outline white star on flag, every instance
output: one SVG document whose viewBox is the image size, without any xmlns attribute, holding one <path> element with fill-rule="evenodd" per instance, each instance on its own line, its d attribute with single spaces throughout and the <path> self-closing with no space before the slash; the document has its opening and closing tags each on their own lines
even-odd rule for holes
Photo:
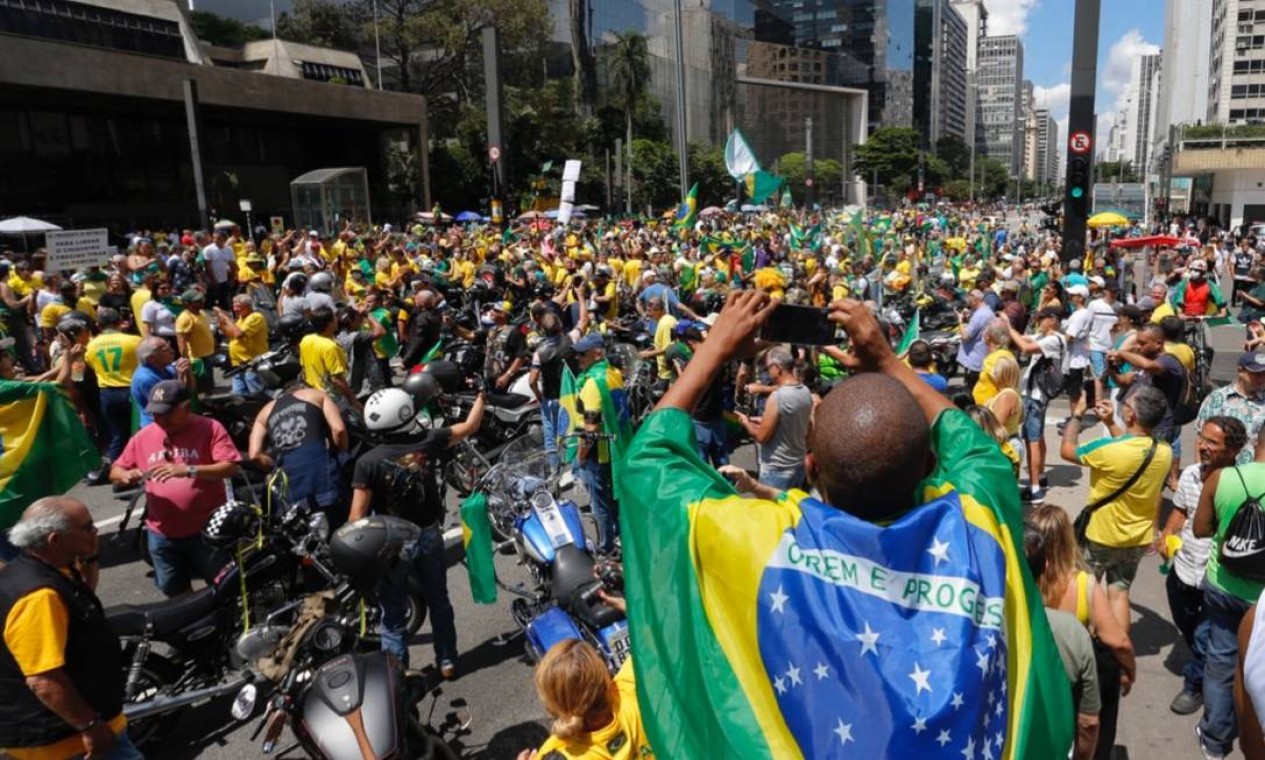
<svg viewBox="0 0 1265 760">
<path fill-rule="evenodd" d="M 871 630 L 869 623 L 866 620 L 865 627 L 865 632 L 860 634 L 856 634 L 856 638 L 862 643 L 861 656 L 863 656 L 867 651 L 872 652 L 877 656 L 877 651 L 876 644 L 880 636 L 880 634 Z"/>
<path fill-rule="evenodd" d="M 916 683 L 916 695 L 921 693 L 922 690 L 932 691 L 929 682 L 930 671 L 921 669 L 919 664 L 915 662 L 914 670 L 907 676 Z"/>
<path fill-rule="evenodd" d="M 942 730 L 939 734 L 936 740 L 940 745 L 942 747 L 951 742 L 951 738 L 949 730 Z"/>
<path fill-rule="evenodd" d="M 948 555 L 949 543 L 940 541 L 937 537 L 933 541 L 933 546 L 926 551 L 934 557 L 937 565 L 941 562 L 948 561 Z"/>
<path fill-rule="evenodd" d="M 955 710 L 963 706 L 964 702 L 962 693 L 954 692 L 952 698 L 951 703 Z"/>
<path fill-rule="evenodd" d="M 972 760 L 975 756 L 975 744 L 972 736 L 971 738 L 968 738 L 968 743 L 961 753 L 967 760 Z"/>
<path fill-rule="evenodd" d="M 824 663 L 818 663 L 817 667 L 813 671 L 819 681 L 828 677 L 829 669 Z"/>
<path fill-rule="evenodd" d="M 802 679 L 800 675 L 800 669 L 792 664 L 790 664 L 786 673 L 786 675 L 790 680 L 792 686 L 798 685 L 802 685 Z"/>
<path fill-rule="evenodd" d="M 936 644 L 938 647 L 942 645 L 946 639 L 945 629 L 941 628 L 934 628 L 930 638 L 932 642 Z"/>
<path fill-rule="evenodd" d="M 788 601 L 789 597 L 783 593 L 783 589 L 780 585 L 777 590 L 770 595 L 772 600 L 772 611 L 780 613 L 784 612 L 784 604 Z"/>
<path fill-rule="evenodd" d="M 847 724 L 840 718 L 834 732 L 841 738 L 841 744 L 845 745 L 850 741 L 854 741 L 851 732 L 852 724 Z"/>
<path fill-rule="evenodd" d="M 987 675 L 990 671 L 990 657 L 987 651 L 982 651 L 984 652 L 977 651 L 977 665 L 981 670 L 983 675 Z"/>
<path fill-rule="evenodd" d="M 999 701 L 996 706 L 995 710 L 995 714 L 1000 717 L 1003 713 L 1004 709 L 1004 702 Z"/>
<path fill-rule="evenodd" d="M 786 694 L 787 688 L 783 679 L 779 677 L 774 681 L 774 685 L 779 694 L 779 695 Z"/>
<path fill-rule="evenodd" d="M 1004 739 L 1005 737 L 1003 732 L 1000 731 L 995 734 L 996 744 L 1000 753 L 1004 745 Z"/>
<path fill-rule="evenodd" d="M 983 749 L 983 756 L 984 760 L 993 760 L 993 755 L 991 745 L 991 741 L 986 740 Z"/>
<path fill-rule="evenodd" d="M 993 633 L 988 636 L 987 647 L 990 651 L 996 647 L 997 639 Z"/>
<path fill-rule="evenodd" d="M 927 729 L 926 724 L 926 719 L 923 717 L 917 717 L 911 728 L 916 734 L 920 734 Z"/>
</svg>

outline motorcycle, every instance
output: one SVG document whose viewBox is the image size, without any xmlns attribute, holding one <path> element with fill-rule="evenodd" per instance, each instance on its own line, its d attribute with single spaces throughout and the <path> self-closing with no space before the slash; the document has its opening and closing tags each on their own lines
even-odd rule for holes
<svg viewBox="0 0 1265 760">
<path fill-rule="evenodd" d="M 495 533 L 508 536 L 502 546 L 512 546 L 531 577 L 534 587 L 529 590 L 497 584 L 516 597 L 511 604 L 512 616 L 525 635 L 525 652 L 536 662 L 555 644 L 566 639 L 586 640 L 601 653 L 612 673 L 617 671 L 630 654 L 629 630 L 623 613 L 595 596 L 603 583 L 595 577 L 595 562 L 580 509 L 573 500 L 557 498 L 557 475 L 551 474 L 546 453 L 528 437 L 508 448 L 500 461 L 480 480 L 479 489 L 487 494 L 489 517 Z"/>
<path fill-rule="evenodd" d="M 249 437 L 258 412 L 270 401 L 283 391 L 302 371 L 297 352 L 284 344 L 243 364 L 225 370 L 224 377 L 229 378 L 247 371 L 254 371 L 264 384 L 264 391 L 244 395 L 221 393 L 199 397 L 197 404 L 201 414 L 215 418 L 223 424 L 237 448 L 244 451 L 249 448 Z"/>
</svg>

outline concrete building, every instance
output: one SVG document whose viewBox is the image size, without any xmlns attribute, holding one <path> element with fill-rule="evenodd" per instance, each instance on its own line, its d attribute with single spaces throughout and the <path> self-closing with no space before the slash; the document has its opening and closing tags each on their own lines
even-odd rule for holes
<svg viewBox="0 0 1265 760">
<path fill-rule="evenodd" d="M 1206 121 L 1213 123 L 1236 124 L 1265 122 L 1265 14 L 1265 0 L 1212 0 L 1211 7 L 1208 91 Z"/>
<path fill-rule="evenodd" d="M 916 0 L 915 36 L 914 109 L 914 124 L 924 137 L 926 147 L 933 147 L 941 137 L 950 136 L 965 140 L 967 119 L 967 84 L 966 80 L 968 32 L 965 20 L 954 10 L 949 0 Z"/>
<path fill-rule="evenodd" d="M 977 73 L 979 42 L 987 36 L 987 26 L 988 12 L 982 0 L 952 0 L 952 7 L 964 20 L 967 31 L 967 46 L 965 72 L 967 93 L 965 133 L 968 137 L 967 142 L 971 144 L 969 137 L 973 136 L 975 149 L 982 154 L 986 149 L 983 126 L 981 103 L 978 93 Z"/>
<path fill-rule="evenodd" d="M 1156 53 L 1133 58 L 1125 112 L 1122 159 L 1131 162 L 1138 174 L 1147 172 L 1155 137 L 1154 127 L 1159 104 L 1159 91 L 1162 61 L 1162 54 Z"/>
<path fill-rule="evenodd" d="M 1023 44 L 1015 35 L 985 37 L 980 43 L 977 79 L 988 155 L 1001 161 L 1008 169 L 1012 177 L 1019 177 L 1023 167 Z"/>
<path fill-rule="evenodd" d="M 1062 166 L 1060 160 L 1061 143 L 1058 124 L 1048 109 L 1036 109 L 1034 113 L 1037 131 L 1036 181 L 1044 185 L 1054 186 L 1060 184 L 1062 177 Z"/>
<path fill-rule="evenodd" d="M 1208 108 L 1209 78 L 1211 66 L 1210 47 L 1211 41 L 1212 5 L 1206 0 L 1167 0 L 1165 11 L 1165 33 L 1163 45 L 1164 64 L 1160 83 L 1154 130 L 1156 137 L 1166 138 L 1169 126 L 1207 120 Z"/>
<path fill-rule="evenodd" d="M 0 2 L 0 165 L 5 166 L 5 181 L 0 184 L 0 216 L 27 214 L 51 219 L 67 227 L 109 226 L 117 230 L 153 225 L 202 226 L 210 213 L 238 216 L 237 199 L 251 199 L 257 219 L 276 215 L 292 221 L 289 182 L 300 174 L 326 167 L 366 167 L 373 208 L 380 216 L 397 217 L 430 203 L 425 150 L 427 131 L 425 100 L 418 96 L 366 89 L 363 69 L 355 55 L 271 40 L 236 51 L 203 46 L 193 33 L 181 3 L 170 0 L 49 0 L 38 3 Z M 417 176 L 389 181 L 389 165 L 400 146 L 414 153 Z"/>
</svg>

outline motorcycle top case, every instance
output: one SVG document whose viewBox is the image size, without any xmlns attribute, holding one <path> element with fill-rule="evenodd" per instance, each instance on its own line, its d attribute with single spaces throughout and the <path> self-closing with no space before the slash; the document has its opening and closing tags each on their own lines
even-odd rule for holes
<svg viewBox="0 0 1265 760">
<path fill-rule="evenodd" d="M 312 677 L 311 685 L 302 698 L 300 731 L 325 758 L 362 758 L 361 747 L 366 744 L 373 749 L 373 757 L 381 758 L 402 756 L 404 748 L 406 693 L 404 674 L 397 660 L 382 651 L 370 654 L 342 655 L 323 665 Z"/>
<path fill-rule="evenodd" d="M 579 508 L 571 500 L 555 501 L 552 506 L 542 510 L 534 509 L 522 520 L 521 529 L 527 551 L 537 561 L 548 564 L 555 560 L 557 548 L 573 544 L 583 550 L 588 550 Z"/>
<path fill-rule="evenodd" d="M 562 609 L 556 606 L 551 606 L 530 622 L 525 629 L 527 637 L 533 649 L 542 656 L 552 647 L 556 644 L 569 639 L 582 640 L 582 635 L 575 623 Z"/>
</svg>

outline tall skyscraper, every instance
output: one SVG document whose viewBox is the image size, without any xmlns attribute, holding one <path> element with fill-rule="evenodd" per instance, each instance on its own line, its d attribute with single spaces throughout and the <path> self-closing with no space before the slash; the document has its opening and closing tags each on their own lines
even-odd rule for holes
<svg viewBox="0 0 1265 760">
<path fill-rule="evenodd" d="M 952 7 L 965 21 L 967 32 L 967 46 L 965 70 L 966 88 L 966 118 L 965 131 L 968 145 L 974 142 L 977 152 L 984 152 L 986 148 L 977 79 L 979 41 L 987 36 L 987 26 L 988 12 L 982 0 L 952 0 Z"/>
<path fill-rule="evenodd" d="M 967 91 L 966 72 L 968 37 L 966 22 L 953 8 L 950 0 L 916 0 L 914 86 L 914 121 L 927 147 L 933 147 L 942 136 L 951 136 L 965 140 L 967 119 Z"/>
<path fill-rule="evenodd" d="M 1037 109 L 1034 113 L 1037 129 L 1036 181 L 1043 185 L 1058 185 L 1062 175 L 1059 159 L 1060 141 L 1058 124 L 1048 109 Z"/>
<path fill-rule="evenodd" d="M 977 84 L 988 155 L 1001 161 L 1008 169 L 1013 178 L 1021 175 L 1023 161 L 1023 45 L 1015 35 L 985 37 L 980 43 Z"/>
<path fill-rule="evenodd" d="M 1131 162 L 1135 171 L 1146 174 L 1155 137 L 1154 126 L 1159 103 L 1158 92 L 1161 76 L 1162 54 L 1156 53 L 1133 58 L 1129 85 L 1122 159 Z"/>
<path fill-rule="evenodd" d="M 1161 76 L 1154 132 L 1157 138 L 1166 139 L 1169 126 L 1207 120 L 1208 109 L 1209 78 L 1211 66 L 1210 49 L 1213 8 L 1207 0 L 1167 0 L 1165 15 L 1165 33 L 1163 45 L 1163 72 Z"/>
<path fill-rule="evenodd" d="M 1213 0 L 1211 14 L 1207 121 L 1218 123 L 1240 124 L 1265 120 L 1265 84 L 1259 83 L 1265 71 L 1265 34 L 1257 35 L 1256 31 L 1265 31 L 1265 3 L 1261 0 Z"/>
</svg>

